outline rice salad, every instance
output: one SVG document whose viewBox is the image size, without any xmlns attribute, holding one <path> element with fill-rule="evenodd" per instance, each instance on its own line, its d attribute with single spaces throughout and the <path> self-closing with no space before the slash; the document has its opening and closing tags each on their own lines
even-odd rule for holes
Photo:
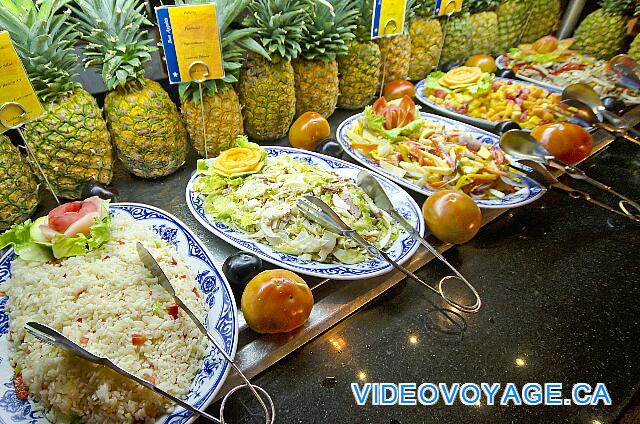
<svg viewBox="0 0 640 424">
<path fill-rule="evenodd" d="M 47 418 L 54 423 L 152 423 L 174 407 L 170 401 L 104 367 L 98 367 L 37 339 L 22 328 L 29 321 L 41 322 L 53 328 L 94 354 L 108 357 L 116 364 L 180 398 L 186 396 L 199 369 L 208 344 L 188 317 L 178 309 L 171 297 L 143 265 L 137 254 L 136 242 L 141 242 L 155 258 L 171 282 L 177 294 L 203 323 L 208 311 L 194 273 L 178 255 L 173 245 L 163 240 L 148 227 L 123 214 L 116 214 L 111 220 L 111 239 L 99 248 L 83 255 L 37 263 L 16 256 L 12 263 L 12 276 L 3 287 L 8 297 L 6 308 L 9 319 L 9 358 L 18 378 L 22 378 L 31 396 L 45 408 Z"/>
</svg>

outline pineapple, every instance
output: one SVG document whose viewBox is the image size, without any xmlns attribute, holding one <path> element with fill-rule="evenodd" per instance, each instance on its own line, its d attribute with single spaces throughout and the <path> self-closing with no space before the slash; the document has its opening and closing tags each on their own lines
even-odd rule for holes
<svg viewBox="0 0 640 424">
<path fill-rule="evenodd" d="M 630 46 L 630 48 L 628 52 L 628 55 L 632 57 L 636 62 L 640 62 L 640 34 L 635 37 Z"/>
<path fill-rule="evenodd" d="M 433 17 L 435 0 L 418 0 L 416 11 L 416 15 L 410 24 L 409 31 L 411 42 L 411 58 L 409 72 L 409 79 L 415 81 L 424 79 L 438 63 L 439 61 L 443 38 L 442 27 L 439 20 Z"/>
<path fill-rule="evenodd" d="M 382 61 L 382 71 L 381 78 L 383 82 L 408 79 L 411 61 L 411 40 L 409 34 L 409 24 L 414 15 L 415 4 L 415 0 L 407 0 L 406 5 L 406 10 L 405 25 L 403 29 L 403 33 L 395 36 L 380 38 L 376 40 L 380 48 Z"/>
<path fill-rule="evenodd" d="M 550 34 L 555 31 L 559 23 L 562 5 L 560 0 L 531 0 L 526 26 L 520 41 L 522 43 L 532 43 L 544 36 Z"/>
<path fill-rule="evenodd" d="M 187 142 L 186 131 L 177 108 L 160 84 L 145 78 L 145 64 L 151 60 L 151 52 L 155 50 L 142 26 L 151 24 L 141 12 L 145 4 L 139 0 L 77 0 L 74 10 L 82 33 L 87 45 L 85 66 L 100 68 L 103 80 L 109 92 L 106 96 L 104 106 L 108 127 L 122 163 L 132 174 L 145 178 L 155 178 L 169 175 L 181 167 L 186 158 Z"/>
<path fill-rule="evenodd" d="M 259 141 L 273 141 L 286 135 L 296 111 L 294 71 L 291 63 L 301 52 L 300 42 L 304 28 L 311 19 L 312 4 L 311 0 L 252 0 L 249 5 L 250 13 L 243 22 L 246 27 L 256 28 L 259 42 L 272 57 L 268 59 L 254 53 L 250 53 L 245 64 L 241 70 L 238 86 L 238 92 L 244 115 L 245 132 L 252 138 Z"/>
<path fill-rule="evenodd" d="M 494 51 L 495 54 L 501 54 L 520 44 L 520 40 L 523 28 L 527 20 L 528 4 L 528 0 L 504 0 L 498 9 L 497 13 L 498 17 L 497 45 Z"/>
<path fill-rule="evenodd" d="M 327 119 L 335 110 L 339 95 L 338 65 L 336 57 L 343 56 L 347 53 L 348 43 L 354 39 L 353 31 L 356 27 L 357 11 L 351 7 L 348 0 L 330 0 L 329 6 L 318 2 L 313 22 L 306 26 L 303 35 L 301 56 L 292 61 L 295 77 L 296 117 L 308 111 L 315 111 Z"/>
<path fill-rule="evenodd" d="M 41 0 L 37 7 L 32 0 L 0 0 L 0 28 L 8 28 L 19 55 L 45 111 L 44 115 L 37 120 L 25 125 L 23 135 L 57 196 L 75 199 L 80 198 L 83 186 L 92 179 L 103 184 L 109 184 L 112 178 L 113 156 L 109 134 L 100 109 L 92 96 L 82 88 L 80 84 L 71 80 L 76 74 L 76 56 L 73 49 L 80 34 L 68 22 L 68 13 L 59 13 L 69 0 Z"/>
<path fill-rule="evenodd" d="M 0 134 L 0 232 L 4 231 L 14 224 L 22 222 L 29 218 L 34 211 L 38 203 L 38 186 L 36 178 L 31 169 L 16 147 L 12 144 L 8 137 Z"/>
<path fill-rule="evenodd" d="M 373 3 L 368 0 L 352 0 L 353 7 L 359 14 L 355 31 L 356 39 L 350 43 L 346 55 L 338 57 L 339 89 L 338 107 L 351 110 L 362 108 L 370 103 L 379 88 L 381 54 L 379 46 L 374 42 L 370 40 L 371 22 L 370 9 Z"/>
<path fill-rule="evenodd" d="M 498 18 L 495 9 L 499 4 L 499 0 L 468 0 L 471 13 L 471 47 L 469 55 L 486 54 L 491 54 L 497 43 L 498 37 Z"/>
<path fill-rule="evenodd" d="M 468 11 L 468 3 L 464 2 L 462 11 L 452 16 L 445 25 L 444 34 L 445 34 L 444 43 L 441 55 L 440 63 L 444 64 L 451 61 L 460 62 L 464 61 L 469 55 L 471 44 L 472 26 L 470 13 Z"/>
<path fill-rule="evenodd" d="M 179 86 L 182 113 L 192 145 L 200 156 L 213 157 L 233 146 L 237 136 L 243 133 L 243 121 L 239 99 L 232 85 L 238 80 L 239 69 L 244 58 L 244 52 L 248 50 L 268 58 L 266 51 L 251 38 L 255 30 L 249 29 L 235 29 L 230 26 L 232 22 L 246 7 L 250 0 L 217 0 L 217 5 L 219 28 L 222 40 L 222 52 L 225 75 L 223 79 L 207 81 L 203 83 L 203 98 L 201 99 L 197 83 L 184 83 Z M 209 0 L 177 0 L 175 4 L 200 4 L 209 3 Z M 202 122 L 201 101 L 205 112 L 204 120 L 205 132 L 203 133 Z M 206 132 L 206 143 L 204 138 Z"/>
<path fill-rule="evenodd" d="M 623 47 L 627 26 L 627 15 L 633 8 L 637 0 L 600 0 L 601 8 L 588 15 L 580 24 L 574 33 L 575 42 L 572 47 L 586 55 L 593 56 L 600 59 L 608 59 L 618 53 Z"/>
</svg>

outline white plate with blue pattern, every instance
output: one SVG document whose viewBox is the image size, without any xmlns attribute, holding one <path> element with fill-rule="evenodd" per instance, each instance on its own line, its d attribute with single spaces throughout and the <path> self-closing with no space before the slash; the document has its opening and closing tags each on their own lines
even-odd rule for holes
<svg viewBox="0 0 640 424">
<path fill-rule="evenodd" d="M 206 214 L 203 207 L 204 200 L 200 194 L 193 191 L 193 185 L 200 176 L 195 172 L 186 187 L 186 199 L 189 208 L 198 221 L 211 232 L 225 241 L 243 250 L 251 252 L 272 263 L 295 272 L 307 275 L 338 280 L 348 280 L 378 276 L 391 271 L 392 266 L 377 257 L 358 264 L 326 263 L 304 260 L 298 257 L 280 252 L 265 244 L 249 239 L 244 232 L 234 229 Z M 340 176 L 355 180 L 357 175 L 363 168 L 345 161 L 316 153 L 288 147 L 266 146 L 265 149 L 269 158 L 284 154 L 322 168 L 331 170 Z M 423 235 L 425 227 L 421 209 L 408 193 L 386 178 L 376 175 L 377 179 L 382 185 L 400 214 L 411 223 Z M 408 261 L 420 244 L 412 239 L 407 232 L 401 230 L 398 238 L 387 252 L 393 260 L 401 264 Z"/>
<path fill-rule="evenodd" d="M 419 81 L 415 87 L 416 98 L 422 103 L 431 109 L 444 116 L 455 119 L 462 122 L 467 123 L 486 130 L 492 130 L 498 122 L 494 122 L 487 120 L 473 117 L 447 109 L 433 102 L 424 94 L 426 79 Z M 524 84 L 531 84 L 545 89 L 553 93 L 561 93 L 561 90 L 547 87 L 538 82 L 528 81 L 522 81 L 506 78 L 495 77 L 493 81 L 509 81 Z"/>
<path fill-rule="evenodd" d="M 427 196 L 433 194 L 436 190 L 429 189 L 384 170 L 375 162 L 359 151 L 353 148 L 345 131 L 350 130 L 357 120 L 364 117 L 364 112 L 348 118 L 342 122 L 336 132 L 337 139 L 347 154 L 363 165 L 405 187 Z M 525 205 L 539 198 L 545 193 L 546 189 L 535 181 L 527 177 L 523 177 L 522 182 L 523 188 L 516 192 L 508 195 L 501 199 L 474 199 L 480 208 L 511 208 Z M 422 118 L 443 125 L 450 125 L 469 134 L 480 142 L 493 145 L 499 148 L 499 137 L 494 134 L 471 125 L 467 125 L 454 120 L 423 112 L 419 112 Z"/>
<path fill-rule="evenodd" d="M 150 226 L 156 234 L 175 246 L 179 254 L 195 272 L 201 290 L 210 308 L 205 325 L 232 358 L 235 356 L 238 340 L 237 308 L 231 290 L 221 271 L 214 265 L 213 258 L 205 246 L 179 219 L 160 209 L 147 205 L 132 203 L 116 203 L 110 205 L 111 212 L 115 214 L 123 213 Z M 0 424 L 47 424 L 51 422 L 45 418 L 43 408 L 32 400 L 20 401 L 16 397 L 13 385 L 13 371 L 8 359 L 8 318 L 5 311 L 7 296 L 0 298 Z M 229 371 L 229 365 L 213 345 L 207 353 L 185 400 L 192 405 L 204 410 L 213 400 L 215 395 L 222 385 Z M 170 413 L 157 420 L 157 424 L 182 424 L 194 421 L 193 413 L 178 407 Z M 0 291 L 10 275 L 13 251 L 10 251 L 0 259 Z"/>
</svg>

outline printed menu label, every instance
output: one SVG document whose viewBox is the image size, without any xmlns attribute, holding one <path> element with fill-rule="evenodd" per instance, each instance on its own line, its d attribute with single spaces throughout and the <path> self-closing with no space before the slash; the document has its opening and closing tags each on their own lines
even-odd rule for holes
<svg viewBox="0 0 640 424">
<path fill-rule="evenodd" d="M 0 33 L 0 109 L 3 105 L 7 105 L 0 110 L 0 133 L 6 132 L 10 127 L 20 125 L 38 118 L 44 113 L 42 106 L 31 84 L 28 76 L 20 60 L 14 47 L 8 32 L 4 31 Z"/>
<path fill-rule="evenodd" d="M 463 0 L 436 0 L 436 3 L 434 12 L 434 16 L 441 16 L 450 15 L 454 13 L 460 12 L 462 9 Z"/>
<path fill-rule="evenodd" d="M 224 78 L 224 73 L 219 30 L 217 22 L 217 13 L 215 3 L 207 4 L 179 6 L 163 6 L 155 9 L 166 60 L 170 83 L 174 83 Z"/>
<path fill-rule="evenodd" d="M 373 0 L 373 12 L 371 36 L 372 39 L 395 35 L 402 34 L 405 22 L 406 0 Z"/>
</svg>

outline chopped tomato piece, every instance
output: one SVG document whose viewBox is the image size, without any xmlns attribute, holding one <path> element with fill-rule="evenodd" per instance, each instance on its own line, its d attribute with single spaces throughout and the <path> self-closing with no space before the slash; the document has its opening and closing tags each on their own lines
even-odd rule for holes
<svg viewBox="0 0 640 424">
<path fill-rule="evenodd" d="M 80 340 L 79 340 L 82 345 L 86 346 L 90 340 L 89 337 L 85 336 L 81 336 Z"/>
<path fill-rule="evenodd" d="M 200 298 L 200 296 L 196 287 L 195 286 L 192 290 L 192 291 L 195 295 L 198 300 Z"/>
<path fill-rule="evenodd" d="M 179 306 L 176 304 L 173 305 L 167 308 L 167 312 L 172 316 L 174 320 L 178 319 L 179 313 Z"/>
<path fill-rule="evenodd" d="M 171 260 L 171 265 L 175 265 L 173 266 L 177 265 L 177 263 L 176 259 L 172 257 Z"/>
<path fill-rule="evenodd" d="M 147 338 L 147 337 L 143 335 L 138 333 L 134 333 L 132 336 L 131 340 L 133 345 L 136 346 L 141 346 L 146 342 Z"/>
<path fill-rule="evenodd" d="M 26 401 L 28 398 L 28 388 L 22 377 L 21 373 L 14 373 L 13 381 L 16 397 L 19 401 Z"/>
</svg>

